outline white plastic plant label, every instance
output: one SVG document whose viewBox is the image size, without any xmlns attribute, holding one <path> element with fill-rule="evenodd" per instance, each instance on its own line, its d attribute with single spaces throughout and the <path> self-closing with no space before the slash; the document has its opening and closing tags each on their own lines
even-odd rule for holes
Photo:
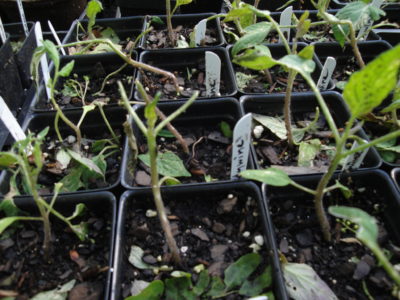
<svg viewBox="0 0 400 300">
<path fill-rule="evenodd" d="M 4 27 L 0 16 L 0 37 L 3 44 L 6 42 L 6 36 Z"/>
<path fill-rule="evenodd" d="M 115 16 L 115 18 L 121 18 L 121 11 L 119 6 L 117 6 Z"/>
<path fill-rule="evenodd" d="M 59 47 L 60 45 L 60 50 L 63 55 L 66 55 L 66 53 L 63 47 L 62 46 L 61 48 L 62 44 L 50 20 L 48 20 L 48 25 L 56 42 Z"/>
<path fill-rule="evenodd" d="M 194 29 L 195 35 L 195 42 L 196 46 L 201 46 L 202 39 L 203 41 L 204 39 L 206 34 L 207 20 L 208 19 L 203 19 L 196 25 Z"/>
<path fill-rule="evenodd" d="M 14 139 L 16 141 L 22 140 L 26 138 L 26 136 L 16 119 L 10 110 L 2 97 L 0 95 L 0 118 L 4 125 L 7 128 Z"/>
<path fill-rule="evenodd" d="M 329 82 L 331 78 L 336 66 L 336 62 L 335 58 L 328 56 L 325 62 L 318 81 L 317 86 L 320 90 L 326 90 L 329 84 Z"/>
<path fill-rule="evenodd" d="M 205 77 L 206 83 L 206 93 L 208 97 L 219 96 L 220 94 L 220 87 L 221 65 L 221 61 L 218 55 L 210 51 L 206 51 L 205 55 L 206 79 Z"/>
<path fill-rule="evenodd" d="M 47 99 L 49 102 L 51 96 L 50 89 L 48 86 L 48 84 L 50 77 L 49 68 L 46 56 L 47 55 L 43 55 L 40 61 L 43 77 L 45 84 Z M 40 22 L 36 22 L 35 25 L 35 32 L 37 45 L 38 47 L 43 45 L 43 36 Z"/>
<path fill-rule="evenodd" d="M 246 169 L 249 155 L 251 140 L 252 114 L 250 112 L 244 116 L 236 123 L 233 134 L 232 160 L 231 167 L 231 179 L 236 179 L 240 173 Z"/>
<path fill-rule="evenodd" d="M 289 6 L 281 13 L 279 25 L 282 26 L 290 26 L 291 24 L 291 19 L 293 11 L 293 7 L 291 6 Z M 288 41 L 290 40 L 290 28 L 281 28 L 282 33 L 283 33 Z M 283 38 L 279 37 L 279 43 L 283 43 L 282 39 Z"/>
<path fill-rule="evenodd" d="M 22 0 L 17 0 L 18 8 L 22 24 L 23 24 L 24 32 L 25 32 L 25 36 L 28 36 L 29 32 L 27 24 L 26 19 L 22 2 Z"/>
<path fill-rule="evenodd" d="M 364 159 L 367 154 L 369 149 L 368 148 L 363 151 L 363 152 L 350 155 L 346 157 L 343 163 L 342 171 L 346 170 L 350 168 L 356 169 L 360 167 Z M 357 141 L 354 141 L 353 146 L 352 144 L 351 150 L 352 150 L 358 147 L 359 145 Z M 368 143 L 366 140 L 365 143 Z"/>
</svg>

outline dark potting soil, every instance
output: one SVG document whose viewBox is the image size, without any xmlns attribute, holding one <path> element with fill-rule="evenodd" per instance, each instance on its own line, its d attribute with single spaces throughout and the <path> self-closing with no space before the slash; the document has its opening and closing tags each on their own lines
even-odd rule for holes
<svg viewBox="0 0 400 300">
<path fill-rule="evenodd" d="M 42 146 L 42 150 L 44 157 L 44 161 L 43 168 L 39 176 L 38 183 L 40 185 L 39 194 L 48 194 L 53 192 L 54 187 L 54 183 L 58 182 L 70 173 L 73 167 L 77 164 L 72 158 L 67 167 L 63 166 L 56 158 L 58 152 L 62 149 L 72 149 L 76 140 L 75 136 L 71 135 L 66 137 L 62 143 L 53 136 L 48 136 Z M 121 157 L 121 148 L 119 151 L 111 155 L 105 159 L 107 165 L 105 175 L 105 181 L 101 178 L 90 178 L 88 183 L 88 189 L 92 189 L 103 188 L 113 184 L 118 180 Z M 103 147 L 98 151 L 93 151 L 92 147 L 97 140 L 104 139 L 112 139 L 109 134 L 106 133 L 101 136 L 100 134 L 95 140 L 88 137 L 82 139 L 82 144 L 81 155 L 89 159 L 97 155 L 103 148 Z M 21 185 L 20 192 L 24 192 Z M 118 137 L 118 130 L 115 130 Z M 80 189 L 85 189 L 85 187 L 81 187 Z M 106 154 L 110 152 L 105 152 Z"/>
<path fill-rule="evenodd" d="M 58 104 L 62 109 L 67 108 L 78 108 L 83 106 L 83 101 L 81 95 L 85 90 L 87 84 L 87 90 L 84 100 L 86 106 L 96 100 L 108 104 L 117 104 L 121 98 L 117 83 L 119 79 L 124 86 L 126 93 L 129 95 L 133 81 L 133 72 L 127 74 L 128 67 L 109 78 L 107 80 L 102 91 L 101 90 L 104 80 L 108 74 L 101 63 L 97 63 L 93 68 L 91 74 L 83 75 L 74 74 L 68 78 L 62 78 L 59 83 L 55 97 Z M 44 99 L 37 104 L 37 108 L 42 109 L 53 109 L 51 102 L 45 102 Z M 115 71 L 123 66 L 115 66 Z M 83 92 L 80 94 L 76 93 L 76 89 Z M 89 81 L 88 85 L 85 80 L 86 76 Z M 73 80 L 75 84 L 70 83 Z"/>
<path fill-rule="evenodd" d="M 271 131 L 265 128 L 259 138 L 255 137 L 253 129 L 253 142 L 257 155 L 257 162 L 261 168 L 267 168 L 273 166 L 289 167 L 298 165 L 298 146 L 290 148 L 286 139 L 282 140 L 275 136 Z M 307 132 L 304 136 L 302 140 L 303 141 L 314 139 L 319 139 L 324 149 L 319 152 L 309 167 L 316 172 L 324 172 L 327 168 L 334 150 L 334 142 L 332 134 L 327 125 L 324 117 L 320 115 L 319 120 L 317 123 L 318 129 L 314 132 Z M 306 112 L 304 113 L 294 113 L 293 115 L 292 124 L 296 124 L 298 128 L 303 128 L 315 119 L 315 112 Z M 286 170 L 290 173 L 290 168 Z"/>
<path fill-rule="evenodd" d="M 27 300 L 41 292 L 54 289 L 74 279 L 76 280 L 75 286 L 69 294 L 69 300 L 104 300 L 104 291 L 109 262 L 109 244 L 111 224 L 107 215 L 96 215 L 91 212 L 86 212 L 82 220 L 76 219 L 71 223 L 76 224 L 82 221 L 87 222 L 89 229 L 89 239 L 83 243 L 65 225 L 57 220 L 53 220 L 52 227 L 52 251 L 49 261 L 44 260 L 42 247 L 43 237 L 43 227 L 41 222 L 21 222 L 19 226 L 11 228 L 3 234 L 0 244 L 0 289 L 14 291 L 18 294 L 15 300 Z"/>
<path fill-rule="evenodd" d="M 192 96 L 195 91 L 199 91 L 199 97 L 207 97 L 205 79 L 205 61 L 203 57 L 198 60 L 197 68 L 189 68 L 170 71 L 176 76 L 179 86 L 183 88 L 178 95 L 172 81 L 165 77 L 154 73 L 141 71 L 142 76 L 141 81 L 150 95 L 154 97 L 158 91 L 162 91 L 162 98 L 172 100 L 172 99 L 189 98 Z M 224 96 L 227 92 L 223 78 L 221 78 L 220 85 L 220 94 Z M 150 61 L 149 64 L 153 64 Z"/>
<path fill-rule="evenodd" d="M 350 76 L 355 72 L 359 70 L 359 67 L 355 61 L 354 57 L 350 57 L 352 58 L 349 58 L 344 61 L 339 61 L 333 73 L 332 78 L 333 81 L 337 88 L 341 90 L 343 89 L 345 83 L 348 81 Z"/>
<path fill-rule="evenodd" d="M 196 265 L 203 264 L 211 275 L 223 277 L 223 270 L 243 255 L 252 252 L 252 247 L 261 247 L 260 253 L 262 257 L 267 258 L 264 242 L 257 244 L 254 238 L 260 239 L 263 235 L 261 219 L 259 215 L 257 203 L 255 199 L 241 192 L 234 191 L 230 194 L 218 194 L 211 196 L 206 200 L 201 196 L 184 197 L 180 198 L 163 196 L 174 236 L 177 242 L 183 262 L 183 271 L 190 272 L 194 280 L 197 281 L 198 275 L 192 270 Z M 138 270 L 127 262 L 131 246 L 135 245 L 144 250 L 143 261 L 154 266 L 169 265 L 168 251 L 158 217 L 145 217 L 149 209 L 155 210 L 152 197 L 144 201 L 137 201 L 134 205 L 130 203 L 125 224 L 125 242 L 123 248 L 124 265 L 126 269 L 123 274 L 121 287 L 123 297 L 130 295 L 132 283 L 137 280 L 151 281 L 168 277 L 170 272 L 160 272 L 157 276 L 150 270 Z M 246 298 L 235 294 L 234 294 L 223 298 L 229 300 Z M 266 261 L 263 259 L 260 270 L 266 268 Z"/>
<path fill-rule="evenodd" d="M 172 44 L 169 38 L 167 28 L 162 30 L 153 30 L 148 33 L 146 37 L 145 48 L 149 50 L 168 48 L 174 48 L 177 46 Z M 193 31 L 193 29 L 196 24 L 192 26 L 185 27 L 180 25 L 173 29 L 174 37 L 176 41 L 181 40 L 185 41 L 188 44 L 190 44 L 190 35 Z M 216 30 L 211 28 L 207 28 L 205 37 L 202 42 L 200 46 L 214 46 L 218 44 L 217 35 Z"/>
<path fill-rule="evenodd" d="M 332 243 L 324 242 L 314 209 L 312 198 L 299 192 L 288 197 L 272 195 L 270 203 L 270 209 L 276 231 L 277 241 L 280 250 L 285 256 L 289 262 L 306 263 L 314 268 L 318 274 L 330 287 L 339 299 L 353 300 L 358 299 L 365 300 L 369 299 L 363 290 L 362 282 L 365 281 L 368 290 L 375 300 L 394 299 L 391 295 L 392 282 L 385 272 L 379 265 L 373 254 L 356 239 L 354 232 L 345 229 L 344 221 L 338 221 L 329 214 L 332 231 Z M 350 178 L 344 185 L 354 188 L 354 197 L 346 201 L 340 192 L 333 192 L 329 197 L 325 197 L 324 203 L 325 207 L 336 204 L 357 207 L 362 209 L 375 217 L 378 221 L 379 229 L 378 240 L 381 247 L 388 250 L 392 255 L 391 262 L 395 264 L 400 262 L 400 250 L 392 243 L 395 242 L 398 246 L 398 241 L 394 241 L 389 228 L 385 228 L 383 221 L 384 202 L 382 197 L 373 187 L 365 187 L 361 182 L 353 183 Z"/>
<path fill-rule="evenodd" d="M 240 91 L 244 93 L 265 93 L 269 94 L 278 93 L 284 93 L 286 90 L 288 78 L 288 73 L 283 70 L 280 66 L 276 66 L 270 69 L 269 69 L 272 79 L 272 86 L 268 81 L 267 76 L 259 72 L 238 66 L 239 65 L 234 65 L 234 68 L 236 76 L 236 81 L 238 85 Z M 299 75 L 297 75 L 294 83 L 292 92 L 305 92 L 310 90 L 309 86 L 303 78 Z M 245 74 L 244 76 L 241 74 Z"/>
<path fill-rule="evenodd" d="M 171 151 L 181 158 L 187 170 L 191 173 L 192 177 L 183 177 L 177 178 L 183 183 L 192 183 L 205 182 L 205 176 L 211 176 L 211 180 L 226 180 L 230 178 L 231 156 L 231 138 L 223 136 L 218 126 L 209 126 L 205 125 L 201 127 L 176 127 L 183 137 L 189 148 L 190 153 L 189 155 L 184 152 L 175 137 L 170 138 L 160 137 L 157 138 L 157 144 L 160 152 Z M 135 173 L 134 185 L 145 186 L 150 185 L 150 169 L 142 162 L 138 159 L 138 164 Z M 148 150 L 146 144 L 142 144 L 139 148 L 139 154 L 145 154 Z"/>
</svg>

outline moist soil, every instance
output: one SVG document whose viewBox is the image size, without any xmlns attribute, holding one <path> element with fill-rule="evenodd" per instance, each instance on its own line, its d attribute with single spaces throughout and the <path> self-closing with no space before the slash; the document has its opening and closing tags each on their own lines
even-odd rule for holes
<svg viewBox="0 0 400 300">
<path fill-rule="evenodd" d="M 154 30 L 150 31 L 146 37 L 145 45 L 145 49 L 149 50 L 169 48 L 174 48 L 177 46 L 172 44 L 169 38 L 167 28 L 162 30 Z M 173 29 L 173 33 L 176 41 L 180 40 L 184 40 L 188 44 L 190 44 L 190 35 L 193 31 L 193 29 L 196 24 L 193 24 L 193 26 L 184 27 L 180 25 Z M 201 46 L 214 46 L 219 44 L 217 36 L 217 31 L 211 28 L 207 28 L 205 37 L 201 43 Z"/>
<path fill-rule="evenodd" d="M 74 74 L 68 78 L 62 78 L 59 83 L 55 98 L 58 104 L 62 109 L 75 108 L 79 108 L 85 105 L 91 104 L 93 101 L 97 101 L 108 104 L 117 104 L 121 98 L 117 83 L 119 79 L 124 86 L 126 93 L 129 95 L 131 91 L 133 82 L 133 71 L 130 73 L 126 71 L 129 67 L 107 79 L 103 90 L 101 91 L 102 86 L 105 79 L 108 74 L 102 64 L 99 62 L 94 65 L 91 73 L 85 75 L 79 74 Z M 89 82 L 84 102 L 81 97 L 77 95 L 70 82 L 70 80 L 74 80 L 80 85 L 76 87 L 79 91 L 79 86 L 84 92 L 86 85 L 84 77 L 89 77 Z M 43 100 L 38 103 L 36 108 L 52 110 L 53 108 L 51 102 L 44 102 Z M 114 67 L 113 71 L 117 70 L 123 65 Z"/>
<path fill-rule="evenodd" d="M 231 138 L 223 136 L 217 125 L 211 126 L 205 125 L 201 127 L 176 127 L 186 142 L 189 148 L 190 154 L 186 154 L 182 149 L 180 144 L 177 142 L 175 137 L 170 138 L 158 137 L 157 142 L 159 152 L 171 151 L 181 158 L 187 170 L 191 173 L 192 177 L 183 177 L 177 178 L 183 183 L 194 183 L 205 182 L 205 176 L 211 176 L 212 180 L 226 180 L 230 178 L 231 156 L 231 146 L 232 142 Z M 150 185 L 150 169 L 142 162 L 138 160 L 133 184 L 136 186 L 146 186 Z M 143 143 L 139 148 L 140 155 L 148 152 L 147 145 Z"/>
<path fill-rule="evenodd" d="M 257 163 L 261 168 L 276 167 L 289 167 L 286 171 L 290 173 L 290 166 L 298 166 L 298 146 L 295 146 L 291 149 L 288 144 L 287 140 L 282 140 L 275 136 L 271 131 L 264 127 L 264 130 L 259 138 L 255 138 L 253 130 L 253 142 L 257 156 Z M 308 132 L 304 136 L 302 141 L 305 141 L 318 138 L 322 145 L 333 149 L 334 143 L 333 137 L 323 116 L 320 115 L 319 120 L 317 123 L 318 130 L 312 133 Z M 309 168 L 317 172 L 324 172 L 330 164 L 330 155 L 332 155 L 332 150 L 327 149 L 320 151 L 313 161 Z M 315 112 L 306 112 L 302 113 L 294 113 L 293 115 L 292 124 L 297 125 L 297 128 L 303 128 L 314 120 L 315 116 Z"/>
<path fill-rule="evenodd" d="M 82 221 L 88 222 L 89 232 L 89 239 L 83 243 L 65 225 L 57 220 L 52 221 L 52 252 L 48 261 L 44 260 L 42 247 L 43 237 L 43 227 L 41 222 L 22 222 L 19 226 L 8 229 L 2 236 L 0 243 L 0 289 L 14 291 L 18 294 L 15 300 L 27 300 L 41 292 L 51 290 L 74 279 L 76 280 L 75 286 L 69 294 L 69 300 L 99 300 L 104 299 L 104 292 L 109 263 L 110 230 L 111 226 L 109 217 L 100 214 L 96 215 L 92 212 L 86 212 L 84 219 L 73 221 L 74 225 Z"/>
<path fill-rule="evenodd" d="M 283 70 L 280 66 L 276 66 L 270 69 L 269 69 L 272 79 L 272 86 L 268 81 L 267 77 L 262 73 L 235 65 L 234 64 L 234 69 L 236 76 L 236 81 L 238 84 L 239 89 L 242 93 L 253 94 L 258 93 L 266 94 L 281 93 L 285 93 L 287 85 L 288 77 L 288 73 Z M 292 92 L 306 92 L 310 90 L 310 89 L 305 80 L 299 75 L 297 75 L 294 83 Z M 247 79 L 244 81 L 240 78 L 243 76 L 239 73 L 244 73 Z"/>
<path fill-rule="evenodd" d="M 363 292 L 362 283 L 364 279 L 369 291 L 375 299 L 394 299 L 391 295 L 392 282 L 383 269 L 379 267 L 378 263 L 373 254 L 356 239 L 354 232 L 345 228 L 344 222 L 338 222 L 329 214 L 332 231 L 332 243 L 324 242 L 314 209 L 311 197 L 298 192 L 288 196 L 273 194 L 270 203 L 271 214 L 276 231 L 277 242 L 279 249 L 285 256 L 289 262 L 306 263 L 314 268 L 318 274 L 330 287 L 339 299 L 354 299 L 368 300 L 368 296 Z M 324 201 L 325 208 L 335 204 L 357 207 L 362 209 L 375 217 L 378 221 L 379 229 L 378 240 L 381 247 L 390 251 L 392 255 L 391 262 L 394 264 L 399 263 L 400 255 L 399 248 L 393 245 L 393 237 L 389 234 L 391 229 L 384 226 L 384 200 L 377 190 L 371 187 L 365 187 L 360 181 L 355 184 L 350 180 L 344 184 L 353 187 L 354 197 L 346 201 L 340 192 L 334 192 Z"/>
<path fill-rule="evenodd" d="M 203 264 L 213 276 L 222 276 L 224 269 L 243 255 L 252 252 L 250 245 L 256 245 L 254 237 L 263 235 L 262 222 L 259 214 L 256 200 L 240 191 L 234 191 L 230 193 L 218 193 L 206 198 L 202 195 L 178 198 L 162 196 L 166 206 L 174 237 L 180 250 L 183 263 L 183 271 L 192 273 L 193 279 L 197 282 L 198 275 L 192 271 L 196 265 Z M 144 250 L 143 261 L 154 266 L 168 265 L 169 257 L 167 248 L 158 217 L 145 217 L 148 209 L 155 210 L 151 197 L 145 201 L 137 201 L 133 204 L 128 204 L 127 218 L 125 222 L 125 239 L 123 247 L 123 264 L 126 269 L 123 273 L 121 288 L 123 297 L 129 296 L 133 280 L 140 280 L 149 281 L 166 278 L 170 272 L 160 273 L 155 276 L 152 270 L 139 270 L 129 264 L 127 260 L 131 246 L 135 245 Z M 224 299 L 246 299 L 236 294 L 225 297 Z M 267 258 L 264 241 L 260 253 L 262 257 Z M 267 261 L 264 260 L 260 269 L 264 269 Z M 161 263 L 157 258 L 163 258 Z"/>
<path fill-rule="evenodd" d="M 197 67 L 174 70 L 171 71 L 177 79 L 179 85 L 182 89 L 178 96 L 178 94 L 172 81 L 161 75 L 141 70 L 141 81 L 148 93 L 149 93 L 153 98 L 158 91 L 162 91 L 162 100 L 172 100 L 191 97 L 195 91 L 199 91 L 199 97 L 207 97 L 205 77 L 205 61 L 203 57 L 197 61 Z M 221 75 L 220 86 L 220 95 L 215 95 L 218 96 L 227 94 L 224 78 Z"/>
<path fill-rule="evenodd" d="M 54 184 L 70 173 L 76 163 L 72 158 L 67 168 L 64 167 L 57 161 L 56 156 L 60 149 L 72 149 L 75 142 L 76 141 L 75 136 L 69 135 L 62 143 L 53 137 L 47 137 L 42 146 L 42 150 L 44 157 L 43 169 L 39 175 L 38 182 L 40 186 L 39 190 L 40 194 L 48 194 L 53 192 Z M 88 189 L 104 188 L 113 184 L 118 180 L 121 156 L 120 150 L 118 152 L 106 158 L 107 168 L 105 174 L 105 181 L 101 179 L 90 178 L 88 184 Z M 89 159 L 98 154 L 99 152 L 93 150 L 92 145 L 98 140 L 103 139 L 111 139 L 108 133 L 102 137 L 96 138 L 96 140 L 88 138 L 82 138 L 82 149 L 81 155 Z M 23 191 L 21 184 L 20 191 Z M 116 131 L 117 136 L 119 136 L 118 131 Z M 106 155 L 109 152 L 105 152 Z M 79 189 L 85 189 L 83 187 Z"/>
<path fill-rule="evenodd" d="M 354 56 L 343 61 L 338 62 L 338 63 L 332 75 L 332 79 L 337 89 L 342 90 L 343 88 L 344 83 L 348 81 L 350 76 L 355 72 L 359 70 L 359 66 L 358 65 L 355 61 Z"/>
</svg>

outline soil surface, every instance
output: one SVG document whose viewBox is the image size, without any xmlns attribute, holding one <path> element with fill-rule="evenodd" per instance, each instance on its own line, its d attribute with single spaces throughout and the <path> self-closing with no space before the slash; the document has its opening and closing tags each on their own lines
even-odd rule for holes
<svg viewBox="0 0 400 300">
<path fill-rule="evenodd" d="M 305 263 L 309 264 L 330 287 L 339 298 L 348 300 L 363 299 L 368 299 L 362 287 L 362 282 L 365 281 L 369 292 L 376 299 L 392 299 L 390 290 L 392 282 L 378 263 L 373 254 L 359 243 L 352 231 L 345 228 L 344 222 L 338 222 L 329 214 L 332 230 L 332 242 L 330 243 L 324 241 L 319 227 L 311 197 L 297 191 L 289 196 L 278 196 L 274 191 L 270 204 L 273 222 L 276 229 L 277 242 L 279 249 L 290 262 Z M 399 248 L 393 244 L 394 240 L 390 233 L 391 229 L 384 227 L 383 222 L 385 205 L 383 197 L 372 187 L 364 187 L 360 181 L 353 185 L 350 179 L 345 185 L 354 187 L 354 197 L 347 201 L 340 192 L 334 192 L 330 197 L 325 199 L 325 207 L 338 204 L 361 208 L 378 219 L 379 227 L 379 234 L 378 239 L 380 246 L 390 251 L 392 255 L 391 262 L 394 264 L 399 263 L 400 253 Z"/>
<path fill-rule="evenodd" d="M 337 89 L 342 90 L 343 90 L 344 86 L 344 84 L 348 81 L 350 76 L 355 72 L 359 70 L 359 66 L 358 65 L 355 61 L 355 57 L 350 57 L 344 61 L 340 61 L 338 62 L 334 71 L 332 75 L 332 79 Z"/>
<path fill-rule="evenodd" d="M 55 98 L 58 104 L 62 109 L 67 108 L 78 108 L 96 101 L 108 104 L 117 104 L 121 98 L 117 83 L 119 79 L 124 86 L 126 92 L 128 96 L 130 95 L 132 88 L 134 74 L 131 68 L 126 67 L 121 71 L 107 79 L 102 90 L 101 91 L 103 83 L 106 77 L 110 72 L 106 73 L 104 66 L 99 62 L 93 66 L 91 73 L 83 75 L 81 74 L 74 74 L 68 78 L 63 78 L 59 81 Z M 42 109 L 53 109 L 51 102 L 44 102 L 45 98 L 37 104 L 37 108 Z M 119 69 L 123 65 L 118 65 L 113 68 L 113 72 Z M 82 98 L 82 93 L 87 90 L 84 101 Z"/>
<path fill-rule="evenodd" d="M 189 148 L 190 154 L 186 154 L 182 149 L 181 145 L 177 141 L 175 137 L 170 138 L 162 137 L 157 137 L 157 144 L 160 152 L 171 151 L 181 158 L 187 170 L 191 173 L 192 177 L 183 177 L 177 178 L 183 183 L 192 183 L 205 182 L 205 176 L 211 176 L 211 180 L 226 180 L 230 178 L 231 156 L 231 138 L 223 136 L 217 125 L 211 126 L 205 125 L 201 127 L 190 127 L 176 126 L 177 130 L 181 133 Z M 134 185 L 145 186 L 150 185 L 150 169 L 142 162 L 138 159 L 138 164 L 135 173 Z M 142 144 L 139 148 L 140 154 L 145 154 L 148 150 L 146 144 Z"/>
<path fill-rule="evenodd" d="M 256 200 L 240 191 L 233 191 L 229 193 L 216 193 L 206 196 L 202 195 L 179 198 L 171 195 L 170 197 L 163 196 L 174 236 L 180 250 L 184 266 L 183 271 L 192 273 L 193 279 L 197 282 L 198 275 L 193 272 L 193 267 L 202 263 L 208 270 L 214 276 L 223 276 L 224 269 L 243 255 L 252 252 L 251 247 L 261 246 L 255 242 L 255 236 L 263 237 L 262 223 L 259 214 Z M 151 270 L 139 270 L 130 265 L 127 260 L 131 246 L 136 245 L 144 250 L 143 261 L 155 266 L 168 264 L 169 258 L 168 251 L 157 216 L 149 218 L 145 216 L 149 209 L 155 210 L 151 198 L 138 201 L 134 204 L 130 205 L 125 223 L 125 240 L 123 246 L 123 265 L 126 269 L 123 273 L 121 288 L 123 297 L 129 296 L 133 280 L 151 281 L 157 279 L 163 279 L 168 276 L 170 272 L 161 272 L 156 277 Z M 260 253 L 263 257 L 267 257 L 264 238 L 263 240 Z M 246 298 L 235 294 L 223 298 L 229 300 Z M 266 265 L 266 261 L 262 262 L 262 270 Z M 157 258 L 162 259 L 161 263 Z"/>
<path fill-rule="evenodd" d="M 172 81 L 165 77 L 151 72 L 141 71 L 142 76 L 141 81 L 147 91 L 153 98 L 158 91 L 162 91 L 162 99 L 166 100 L 170 100 L 184 98 L 190 98 L 195 91 L 199 91 L 199 97 L 207 97 L 205 77 L 205 61 L 203 57 L 197 61 L 197 66 L 192 68 L 189 67 L 175 70 L 169 70 L 176 76 L 179 86 L 183 88 L 178 95 Z M 220 87 L 220 95 L 215 95 L 218 96 L 227 94 L 227 90 L 223 76 L 221 76 Z M 153 64 L 150 61 L 149 64 Z"/>
<path fill-rule="evenodd" d="M 234 69 L 236 76 L 236 81 L 238 85 L 240 91 L 244 93 L 263 93 L 261 94 L 285 93 L 287 85 L 288 77 L 288 73 L 283 70 L 279 65 L 269 69 L 270 75 L 271 73 L 272 85 L 268 80 L 266 75 L 259 72 L 242 67 L 234 64 Z M 310 90 L 310 89 L 305 80 L 298 74 L 294 83 L 292 92 L 305 92 Z"/>
<path fill-rule="evenodd" d="M 75 219 L 72 223 L 76 224 L 82 221 L 87 222 L 89 227 L 89 239 L 83 243 L 65 225 L 57 220 L 53 220 L 52 227 L 52 244 L 53 250 L 48 261 L 44 259 L 42 250 L 43 230 L 41 222 L 22 222 L 19 226 L 8 229 L 2 236 L 0 243 L 0 289 L 14 291 L 18 294 L 15 300 L 27 300 L 41 292 L 51 290 L 74 279 L 76 280 L 75 286 L 69 294 L 69 300 L 99 300 L 104 299 L 103 293 L 106 286 L 106 278 L 109 267 L 110 225 L 109 217 L 100 214 L 96 215 L 88 211 L 82 220 Z"/>
<path fill-rule="evenodd" d="M 162 30 L 154 30 L 150 31 L 146 37 L 145 48 L 146 49 L 150 50 L 168 48 L 174 48 L 177 46 L 172 44 L 169 38 L 167 28 Z M 185 27 L 180 25 L 173 29 L 174 36 L 176 41 L 181 40 L 185 41 L 188 44 L 190 44 L 190 35 L 193 31 L 193 29 L 196 24 L 192 26 Z M 219 44 L 216 30 L 211 28 L 207 28 L 205 37 L 202 42 L 200 46 L 214 46 Z"/>
</svg>

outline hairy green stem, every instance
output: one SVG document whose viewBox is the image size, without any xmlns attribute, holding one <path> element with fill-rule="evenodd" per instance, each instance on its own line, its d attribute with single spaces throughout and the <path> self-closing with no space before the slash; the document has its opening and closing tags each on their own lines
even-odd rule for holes
<svg viewBox="0 0 400 300">
<path fill-rule="evenodd" d="M 110 133 L 117 144 L 120 145 L 120 143 L 119 139 L 113 129 L 104 111 L 103 104 L 99 103 L 97 105 L 99 109 L 101 115 Z"/>
<path fill-rule="evenodd" d="M 100 90 L 94 94 L 92 95 L 95 96 L 96 96 L 103 92 L 103 91 L 108 80 L 108 79 L 122 71 L 128 64 L 126 63 L 124 63 L 121 67 L 114 71 L 108 74 L 104 79 L 101 86 Z"/>
</svg>

